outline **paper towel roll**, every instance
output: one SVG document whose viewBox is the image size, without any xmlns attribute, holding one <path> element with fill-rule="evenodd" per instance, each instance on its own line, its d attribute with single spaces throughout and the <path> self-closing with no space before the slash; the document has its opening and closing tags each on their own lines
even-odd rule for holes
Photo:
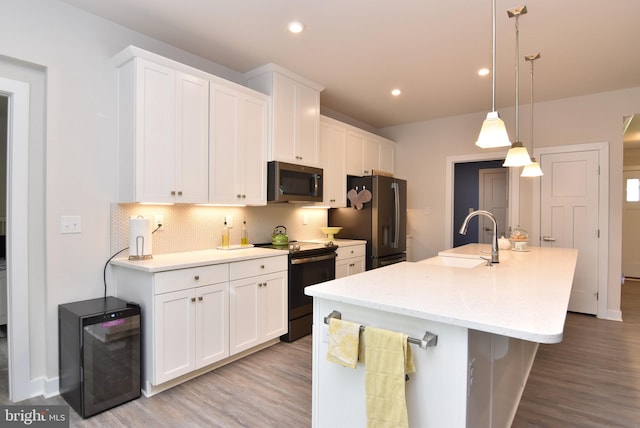
<svg viewBox="0 0 640 428">
<path fill-rule="evenodd" d="M 130 218 L 129 223 L 129 258 L 149 258 L 152 253 L 152 223 L 151 219 L 147 219 L 140 217 L 136 218 Z"/>
</svg>

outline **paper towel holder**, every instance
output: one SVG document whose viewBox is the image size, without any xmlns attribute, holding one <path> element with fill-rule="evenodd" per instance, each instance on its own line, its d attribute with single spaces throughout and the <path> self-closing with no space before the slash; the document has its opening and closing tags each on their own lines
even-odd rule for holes
<svg viewBox="0 0 640 428">
<path fill-rule="evenodd" d="M 138 255 L 129 255 L 128 259 L 131 260 L 148 260 L 153 258 L 151 254 L 145 255 L 144 252 L 144 236 L 140 235 L 138 235 L 135 240 L 136 244 L 136 254 Z"/>
</svg>

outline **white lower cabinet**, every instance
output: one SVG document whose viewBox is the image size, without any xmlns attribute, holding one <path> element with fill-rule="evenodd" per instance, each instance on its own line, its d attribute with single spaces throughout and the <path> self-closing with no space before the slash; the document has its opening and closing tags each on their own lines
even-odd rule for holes
<svg viewBox="0 0 640 428">
<path fill-rule="evenodd" d="M 273 257 L 269 257 L 151 273 L 132 268 L 114 265 L 114 276 L 116 284 L 116 297 L 139 304 L 142 310 L 142 388 L 146 395 L 152 395 L 198 374 L 215 363 L 222 365 L 230 356 L 262 344 L 287 332 L 287 278 L 288 256 L 284 254 Z"/>
<path fill-rule="evenodd" d="M 229 274 L 231 278 L 230 287 L 230 354 L 233 355 L 280 336 L 287 333 L 287 267 L 288 260 L 287 256 L 233 263 Z"/>
<path fill-rule="evenodd" d="M 356 244 L 358 245 L 344 246 L 340 246 L 336 251 L 337 255 L 336 260 L 336 279 L 364 272 L 366 268 L 366 251 L 365 244 Z"/>
<path fill-rule="evenodd" d="M 228 337 L 228 283 L 224 283 L 156 295 L 154 304 L 155 310 L 156 344 L 155 349 L 156 359 L 155 384 L 159 384 L 221 360 L 229 356 Z"/>
</svg>

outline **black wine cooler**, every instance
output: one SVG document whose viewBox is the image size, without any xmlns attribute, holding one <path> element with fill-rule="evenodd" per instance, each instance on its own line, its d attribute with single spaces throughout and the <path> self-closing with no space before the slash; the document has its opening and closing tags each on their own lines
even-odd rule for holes
<svg viewBox="0 0 640 428">
<path fill-rule="evenodd" d="M 138 398 L 141 393 L 141 376 L 140 355 L 141 351 L 140 320 L 140 307 L 136 304 L 129 303 L 114 297 L 107 297 L 59 305 L 58 309 L 59 357 L 59 387 L 60 393 L 70 406 L 84 419 L 128 401 Z"/>
</svg>

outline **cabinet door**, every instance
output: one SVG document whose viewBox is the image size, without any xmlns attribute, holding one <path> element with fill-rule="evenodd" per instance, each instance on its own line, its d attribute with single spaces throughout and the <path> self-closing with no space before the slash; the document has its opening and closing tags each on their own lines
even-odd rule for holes
<svg viewBox="0 0 640 428">
<path fill-rule="evenodd" d="M 363 257 L 358 258 L 349 259 L 348 262 L 348 275 L 352 275 L 366 271 L 365 270 L 365 258 Z"/>
<path fill-rule="evenodd" d="M 176 202 L 189 203 L 206 203 L 208 199 L 208 174 L 209 170 L 208 159 L 209 137 L 209 84 L 207 80 L 183 73 L 176 73 L 176 131 L 175 152 L 176 174 L 174 187 Z"/>
<path fill-rule="evenodd" d="M 157 385 L 187 373 L 195 369 L 195 293 L 193 289 L 179 291 L 158 295 L 154 297 L 155 326 L 155 366 L 153 384 Z"/>
<path fill-rule="evenodd" d="M 319 135 L 319 92 L 316 90 L 301 84 L 296 84 L 296 132 L 297 130 L 295 150 L 296 163 L 312 166 L 320 166 Z"/>
<path fill-rule="evenodd" d="M 134 145 L 136 145 L 135 166 L 136 173 L 134 178 L 136 190 L 134 197 L 136 201 L 173 202 L 174 198 L 170 192 L 175 189 L 174 185 L 176 173 L 175 151 L 176 119 L 176 103 L 175 94 L 176 74 L 174 70 L 142 59 L 136 59 L 136 81 L 135 114 L 136 120 Z"/>
<path fill-rule="evenodd" d="M 349 275 L 349 269 L 348 265 L 349 263 L 349 259 L 345 259 L 347 260 L 336 260 L 336 268 L 335 277 L 336 279 L 345 277 Z"/>
<path fill-rule="evenodd" d="M 363 162 L 363 155 L 365 140 L 365 138 L 363 134 L 356 133 L 352 131 L 348 131 L 347 136 L 346 154 L 347 174 L 349 175 L 362 176 L 364 171 Z"/>
<path fill-rule="evenodd" d="M 326 122 L 320 122 L 320 131 L 321 165 L 324 172 L 323 176 L 324 182 L 323 194 L 324 196 L 323 205 L 327 205 L 333 208 L 346 207 L 346 133 L 346 128 Z"/>
<path fill-rule="evenodd" d="M 237 191 L 239 186 L 237 170 L 238 130 L 240 126 L 239 109 L 240 98 L 237 92 L 223 86 L 212 83 L 210 91 L 211 104 L 210 111 L 210 140 L 209 163 L 211 172 L 209 186 L 209 200 L 213 203 L 223 203 L 236 204 L 241 203 L 241 193 Z"/>
<path fill-rule="evenodd" d="M 394 173 L 395 157 L 395 143 L 392 141 L 384 139 L 379 141 L 380 165 L 380 170 L 390 173 Z"/>
<path fill-rule="evenodd" d="M 296 163 L 295 143 L 296 99 L 296 84 L 294 80 L 274 72 L 273 113 L 273 122 L 272 159 Z"/>
<path fill-rule="evenodd" d="M 378 141 L 374 138 L 370 136 L 366 136 L 364 141 L 363 160 L 363 175 L 372 175 L 374 169 L 379 171 L 380 167 L 380 163 L 379 146 Z"/>
<path fill-rule="evenodd" d="M 250 278 L 231 281 L 229 290 L 230 294 L 229 298 L 230 334 L 229 340 L 230 344 L 230 356 L 257 345 L 260 341 L 259 324 L 259 294 L 261 281 L 258 276 Z"/>
<path fill-rule="evenodd" d="M 228 283 L 222 283 L 208 286 L 200 287 L 195 290 L 196 294 L 196 337 L 195 341 L 196 347 L 195 355 L 196 361 L 196 368 L 200 368 L 223 359 L 229 356 L 229 337 L 228 318 L 229 314 Z"/>
<path fill-rule="evenodd" d="M 287 311 L 288 294 L 287 283 L 287 271 L 266 275 L 261 278 L 260 296 L 262 313 L 261 317 L 262 331 L 262 342 L 278 337 L 288 332 Z"/>
<path fill-rule="evenodd" d="M 242 106 L 243 118 L 240 130 L 242 145 L 242 151 L 239 157 L 238 172 L 243 178 L 243 187 L 242 192 L 244 203 L 250 205 L 266 205 L 267 174 L 266 170 L 267 160 L 266 154 L 268 125 L 268 100 L 245 96 L 242 100 Z"/>
</svg>

